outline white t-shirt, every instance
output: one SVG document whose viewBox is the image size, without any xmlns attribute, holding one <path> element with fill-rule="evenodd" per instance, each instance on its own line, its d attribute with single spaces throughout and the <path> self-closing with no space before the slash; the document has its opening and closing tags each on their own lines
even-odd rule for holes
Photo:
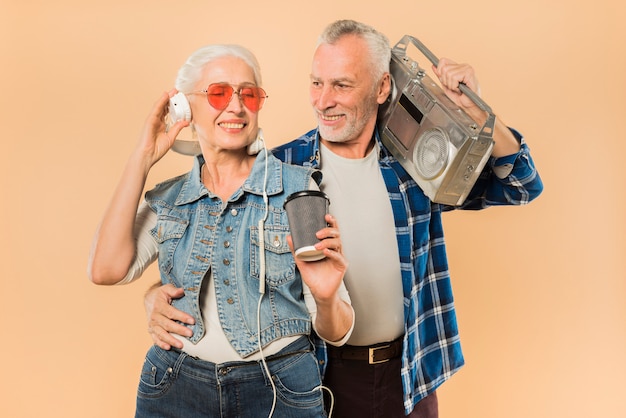
<svg viewBox="0 0 626 418">
<path fill-rule="evenodd" d="M 354 329 L 347 343 L 351 345 L 367 345 L 394 340 L 404 334 L 404 312 L 403 293 L 398 248 L 392 209 L 388 193 L 380 169 L 377 158 L 379 151 L 378 145 L 363 159 L 347 159 L 333 153 L 321 144 L 321 169 L 323 176 L 321 190 L 328 195 L 330 202 L 329 211 L 337 220 L 341 236 L 343 252 L 349 263 L 348 270 L 344 279 L 355 313 L 355 324 Z"/>
</svg>

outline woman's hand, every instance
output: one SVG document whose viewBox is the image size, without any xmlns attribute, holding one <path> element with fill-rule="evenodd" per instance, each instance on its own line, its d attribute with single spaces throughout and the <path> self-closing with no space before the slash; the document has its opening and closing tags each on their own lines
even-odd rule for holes
<svg viewBox="0 0 626 418">
<path fill-rule="evenodd" d="M 178 121 L 167 130 L 166 119 L 168 115 L 168 110 L 169 99 L 178 92 L 174 89 L 168 92 L 164 92 L 155 103 L 144 125 L 136 151 L 142 159 L 146 159 L 146 163 L 150 167 L 162 158 L 173 145 L 176 138 L 179 133 L 184 127 L 189 126 L 189 121 Z"/>
</svg>

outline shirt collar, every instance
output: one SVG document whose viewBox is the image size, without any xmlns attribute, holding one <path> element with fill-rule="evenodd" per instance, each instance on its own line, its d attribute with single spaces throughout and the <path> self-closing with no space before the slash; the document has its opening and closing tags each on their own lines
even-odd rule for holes
<svg viewBox="0 0 626 418">
<path fill-rule="evenodd" d="M 315 128 L 314 135 L 315 141 L 313 141 L 313 148 L 311 156 L 311 161 L 314 168 L 319 168 L 321 163 L 320 150 L 320 138 L 319 129 Z M 378 158 L 380 161 L 387 160 L 392 156 L 383 143 L 380 137 L 378 129 L 374 130 L 373 138 L 377 145 L 379 152 Z"/>
</svg>

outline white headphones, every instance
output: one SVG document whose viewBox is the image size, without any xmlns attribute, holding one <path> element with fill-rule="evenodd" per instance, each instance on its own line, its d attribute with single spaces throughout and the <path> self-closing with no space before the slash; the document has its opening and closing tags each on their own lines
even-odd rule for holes
<svg viewBox="0 0 626 418">
<path fill-rule="evenodd" d="M 169 99 L 169 114 L 172 124 L 182 120 L 187 121 L 191 121 L 191 109 L 188 101 L 185 95 L 179 92 L 173 96 Z"/>
</svg>

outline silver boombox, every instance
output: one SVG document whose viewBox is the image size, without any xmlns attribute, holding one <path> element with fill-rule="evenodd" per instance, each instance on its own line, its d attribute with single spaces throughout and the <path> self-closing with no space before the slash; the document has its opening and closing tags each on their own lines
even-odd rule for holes
<svg viewBox="0 0 626 418">
<path fill-rule="evenodd" d="M 447 97 L 439 85 L 434 82 L 417 63 L 407 56 L 406 52 L 409 41 L 416 47 L 436 66 L 439 60 L 416 38 L 406 35 L 393 47 L 390 65 L 392 81 L 392 90 L 388 104 L 381 106 L 379 127 L 384 144 L 433 202 L 457 206 L 464 202 L 489 158 L 493 145 L 493 133 L 495 118 L 490 108 L 463 83 L 458 88 L 480 108 L 489 114 L 487 120 L 482 128 Z"/>
</svg>

